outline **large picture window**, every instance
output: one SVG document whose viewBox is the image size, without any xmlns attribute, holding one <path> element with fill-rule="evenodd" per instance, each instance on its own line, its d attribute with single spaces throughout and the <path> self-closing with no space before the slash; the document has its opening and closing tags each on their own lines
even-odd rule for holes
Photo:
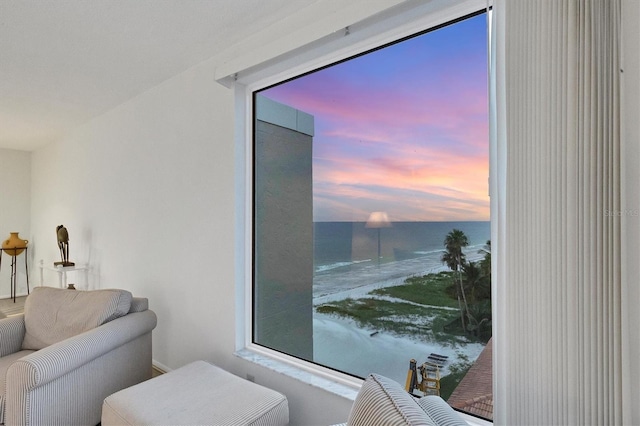
<svg viewBox="0 0 640 426">
<path fill-rule="evenodd" d="M 491 347 L 491 257 L 488 186 L 489 157 L 487 77 L 487 15 L 478 13 L 296 78 L 254 92 L 253 189 L 253 297 L 252 340 L 256 344 L 361 378 L 375 372 L 397 380 L 415 394 L 438 393 L 456 408 L 487 418 L 492 418 Z"/>
</svg>

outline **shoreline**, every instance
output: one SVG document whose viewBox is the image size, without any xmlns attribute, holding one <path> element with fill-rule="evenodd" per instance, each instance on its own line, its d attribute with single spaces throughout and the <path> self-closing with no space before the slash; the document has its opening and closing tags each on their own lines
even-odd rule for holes
<svg viewBox="0 0 640 426">
<path fill-rule="evenodd" d="M 370 262 L 366 264 L 360 263 L 353 265 L 350 270 L 342 272 L 324 272 L 314 276 L 313 293 L 313 305 L 350 298 L 362 297 L 367 293 L 375 289 L 404 284 L 405 280 L 411 277 L 437 273 L 450 270 L 440 259 L 443 251 L 439 251 L 415 258 L 389 262 L 378 265 Z M 473 246 L 463 250 L 469 262 L 477 262 L 484 257 L 484 253 L 478 253 L 478 246 Z"/>
</svg>

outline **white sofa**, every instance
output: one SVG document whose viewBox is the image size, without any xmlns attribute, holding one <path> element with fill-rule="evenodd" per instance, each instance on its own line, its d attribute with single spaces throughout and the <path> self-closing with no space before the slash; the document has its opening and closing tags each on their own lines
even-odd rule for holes
<svg viewBox="0 0 640 426">
<path fill-rule="evenodd" d="M 149 310 L 147 299 L 132 297 L 131 293 L 123 290 L 100 290 L 88 292 L 37 286 L 26 299 L 25 314 L 0 320 L 0 422 L 9 425 L 97 425 L 100 421 L 103 401 L 109 394 L 151 378 L 151 346 L 152 332 L 157 322 L 155 313 Z"/>
<path fill-rule="evenodd" d="M 393 425 L 450 426 L 469 426 L 440 396 L 427 396 L 420 398 L 415 398 L 405 391 L 400 384 L 386 377 L 376 374 L 371 374 L 364 382 L 355 400 L 346 425 L 351 426 Z"/>
</svg>

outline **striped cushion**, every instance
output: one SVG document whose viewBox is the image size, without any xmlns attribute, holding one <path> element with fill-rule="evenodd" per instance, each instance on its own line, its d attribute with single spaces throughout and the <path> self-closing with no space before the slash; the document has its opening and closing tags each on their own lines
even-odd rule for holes
<svg viewBox="0 0 640 426">
<path fill-rule="evenodd" d="M 48 287 L 36 287 L 26 299 L 24 311 L 24 318 L 26 331 L 22 345 L 22 349 L 38 350 L 99 326 L 107 322 L 127 314 L 130 308 L 132 296 L 130 292 L 123 290 L 105 290 L 87 291 L 71 290 Z"/>
<path fill-rule="evenodd" d="M 435 426 L 435 424 L 427 414 L 418 405 L 414 398 L 410 395 L 396 382 L 383 376 L 371 374 L 364 382 L 354 402 L 347 424 L 349 426 L 390 425 L 416 425 Z"/>
<path fill-rule="evenodd" d="M 468 423 L 463 420 L 455 411 L 452 407 L 447 404 L 440 396 L 430 395 L 419 399 L 418 404 L 431 418 L 438 426 L 468 426 Z"/>
</svg>

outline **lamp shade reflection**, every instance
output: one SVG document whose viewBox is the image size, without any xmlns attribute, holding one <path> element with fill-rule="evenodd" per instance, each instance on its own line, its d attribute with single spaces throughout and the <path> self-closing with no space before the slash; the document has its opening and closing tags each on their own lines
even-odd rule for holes
<svg viewBox="0 0 640 426">
<path fill-rule="evenodd" d="M 368 228 L 380 228 L 391 227 L 391 223 L 388 218 L 387 212 L 372 212 L 369 217 L 367 221 L 365 226 Z"/>
<path fill-rule="evenodd" d="M 381 247 L 380 228 L 386 228 L 391 227 L 391 223 L 386 212 L 372 212 L 369 217 L 365 225 L 366 228 L 373 228 L 377 229 L 377 244 L 378 242 L 377 251 L 377 261 L 378 265 L 380 264 L 381 252 Z"/>
</svg>

